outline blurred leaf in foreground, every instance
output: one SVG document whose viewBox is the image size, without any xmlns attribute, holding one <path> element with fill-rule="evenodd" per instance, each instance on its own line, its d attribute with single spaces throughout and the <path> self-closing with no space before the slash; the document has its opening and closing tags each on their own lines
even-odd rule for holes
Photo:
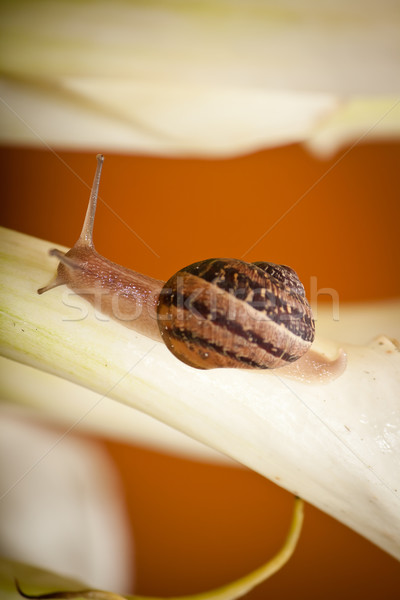
<svg viewBox="0 0 400 600">
<path fill-rule="evenodd" d="M 54 259 L 48 256 L 48 250 L 54 245 L 13 231 L 1 230 L 1 249 L 3 278 L 2 295 L 2 353 L 5 357 L 57 375 L 94 390 L 99 394 L 89 406 L 77 406 L 77 424 L 89 418 L 107 397 L 142 411 L 258 472 L 338 519 L 395 556 L 400 558 L 400 412 L 397 407 L 400 394 L 400 347 L 394 338 L 396 324 L 377 338 L 363 345 L 325 341 L 317 336 L 313 348 L 329 356 L 336 356 L 341 346 L 347 354 L 348 362 L 345 372 L 333 382 L 312 384 L 287 379 L 278 372 L 255 372 L 231 369 L 198 371 L 176 360 L 162 344 L 134 332 L 114 321 L 108 321 L 89 310 L 89 304 L 64 286 L 52 290 L 38 300 L 36 290 L 54 274 Z M 31 403 L 41 395 L 32 393 Z M 58 410 L 66 411 L 60 401 Z M 113 429 L 111 421 L 103 425 Z"/>
<path fill-rule="evenodd" d="M 300 141 L 321 154 L 330 154 L 339 147 L 357 140 L 391 138 L 400 135 L 400 89 L 399 85 L 400 17 L 397 3 L 385 0 L 378 3 L 349 0 L 313 2 L 225 0 L 178 2 L 174 1 L 60 2 L 15 0 L 2 2 L 0 8 L 0 119 L 0 141 L 8 143 L 137 152 L 170 155 L 225 156 Z"/>
<path fill-rule="evenodd" d="M 63 579 L 55 575 L 41 571 L 37 569 L 10 561 L 0 559 L 0 591 L 6 590 L 12 593 L 7 597 L 12 598 L 13 586 L 18 588 L 21 595 L 27 598 L 82 598 L 104 600 L 121 600 L 125 598 L 132 600 L 162 600 L 162 598 L 152 598 L 144 596 L 121 596 L 115 593 L 88 589 L 80 584 Z M 202 593 L 177 597 L 169 600 L 234 600 L 242 596 L 282 568 L 292 555 L 300 535 L 303 519 L 303 501 L 297 497 L 295 501 L 292 520 L 286 539 L 282 547 L 275 556 L 266 563 L 247 575 L 233 582 L 215 589 Z M 29 586 L 29 593 L 22 583 L 23 579 Z"/>
</svg>

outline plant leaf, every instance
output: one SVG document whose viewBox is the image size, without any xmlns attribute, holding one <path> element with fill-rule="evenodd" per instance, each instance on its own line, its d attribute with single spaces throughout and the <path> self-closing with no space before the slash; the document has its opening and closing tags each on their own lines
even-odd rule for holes
<svg viewBox="0 0 400 600">
<path fill-rule="evenodd" d="M 60 589 L 78 590 L 84 588 L 84 583 L 58 575 L 49 571 L 8 559 L 0 557 L 0 596 L 9 600 L 22 600 L 16 588 L 15 580 L 17 579 L 21 584 L 26 583 L 26 590 L 32 593 L 40 593 L 45 590 Z"/>
<path fill-rule="evenodd" d="M 10 561 L 0 559 L 0 588 L 12 588 L 12 584 L 16 585 L 24 597 L 31 598 L 74 598 L 106 600 L 150 600 L 164 600 L 161 598 L 133 595 L 121 596 L 116 593 L 87 589 L 82 585 L 75 582 L 69 582 L 55 576 L 52 578 L 51 574 Z M 234 600 L 242 596 L 280 570 L 293 554 L 300 535 L 303 519 L 303 501 L 296 497 L 293 512 L 292 521 L 285 541 L 282 547 L 275 556 L 260 567 L 235 581 L 212 590 L 196 594 L 176 597 L 169 600 Z M 22 590 L 21 586 L 22 576 L 32 587 L 34 583 L 34 590 L 38 585 L 37 580 L 39 577 L 39 584 L 42 590 L 39 596 L 36 592 Z M 43 592 L 43 587 L 47 588 L 47 592 Z M 57 583 L 50 582 L 53 578 Z M 43 583 L 43 574 L 45 581 L 45 587 Z"/>
<path fill-rule="evenodd" d="M 400 136 L 399 89 L 398 85 L 399 15 L 396 4 L 388 0 L 379 2 L 337 1 L 267 2 L 243 0 L 232 3 L 226 0 L 180 2 L 100 1 L 58 2 L 14 0 L 0 3 L 0 71 L 3 75 L 0 91 L 2 117 L 1 140 L 9 143 L 54 145 L 66 147 L 183 155 L 225 156 L 280 144 L 303 142 L 314 150 L 324 154 L 333 152 L 342 145 L 363 138 Z"/>
<path fill-rule="evenodd" d="M 99 395 L 93 405 L 81 413 L 76 423 L 81 422 L 100 405 L 105 396 L 149 414 L 256 471 L 335 517 L 395 556 L 400 557 L 400 413 L 398 403 L 400 395 L 400 356 L 398 343 L 383 335 L 367 345 L 342 344 L 348 358 L 347 368 L 339 378 L 327 384 L 309 384 L 287 379 L 277 372 L 260 372 L 226 369 L 206 371 L 195 370 L 177 361 L 164 346 L 91 312 L 88 304 L 65 287 L 57 288 L 39 298 L 35 290 L 48 280 L 55 269 L 54 260 L 46 256 L 51 244 L 15 232 L 2 230 L 1 240 L 3 281 L 2 294 L 2 353 L 9 358 L 55 374 L 96 391 Z M 336 355 L 338 343 L 327 344 L 317 339 L 315 347 Z"/>
</svg>

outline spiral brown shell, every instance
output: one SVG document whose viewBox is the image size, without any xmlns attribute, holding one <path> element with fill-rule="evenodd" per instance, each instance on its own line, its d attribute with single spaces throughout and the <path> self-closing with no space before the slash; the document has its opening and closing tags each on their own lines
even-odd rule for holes
<svg viewBox="0 0 400 600">
<path fill-rule="evenodd" d="M 269 369 L 283 366 L 298 359 L 308 350 L 314 339 L 315 327 L 310 306 L 305 296 L 304 289 L 295 272 L 289 267 L 266 262 L 248 263 L 235 259 L 221 259 L 217 258 L 194 263 L 181 270 L 167 281 L 161 291 L 157 308 L 159 329 L 166 346 L 178 358 L 192 367 L 207 369 L 220 367 Z"/>
</svg>

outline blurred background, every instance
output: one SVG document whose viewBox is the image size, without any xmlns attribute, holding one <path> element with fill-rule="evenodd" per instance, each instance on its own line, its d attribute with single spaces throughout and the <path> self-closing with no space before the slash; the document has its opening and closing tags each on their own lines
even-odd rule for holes
<svg viewBox="0 0 400 600">
<path fill-rule="evenodd" d="M 109 259 L 164 280 L 184 264 L 210 256 L 245 256 L 246 260 L 270 260 L 289 264 L 297 270 L 308 292 L 310 276 L 317 276 L 318 286 L 337 289 L 341 303 L 389 299 L 400 295 L 399 277 L 398 224 L 400 220 L 398 171 L 400 143 L 359 144 L 343 157 L 340 153 L 328 160 L 317 159 L 297 144 L 271 149 L 236 158 L 215 160 L 166 158 L 106 153 L 100 192 L 105 201 L 147 243 L 147 247 L 105 206 L 100 203 L 95 228 L 95 247 Z M 135 548 L 132 569 L 136 579 L 135 592 L 144 595 L 174 595 L 198 592 L 234 579 L 262 563 L 278 549 L 288 527 L 293 499 L 290 494 L 246 469 L 207 463 L 103 438 L 99 443 L 105 448 L 120 479 Z M 360 536 L 308 505 L 304 529 L 295 557 L 277 574 L 245 597 L 251 600 L 273 597 L 326 598 L 353 598 L 356 594 L 371 599 L 380 594 L 395 598 L 400 584 L 399 563 Z M 50 152 L 42 149 L 0 148 L 2 215 L 3 225 L 71 247 L 79 234 L 96 165 L 93 152 Z M 284 213 L 302 196 L 302 201 L 277 223 Z M 251 248 L 274 225 L 273 229 Z"/>
<path fill-rule="evenodd" d="M 18 2 L 0 2 L 0 179 L 1 225 L 61 245 L 72 246 L 80 233 L 95 169 L 95 153 L 104 152 L 105 157 L 94 236 L 97 251 L 115 262 L 163 280 L 187 264 L 209 257 L 229 257 L 285 263 L 296 269 L 309 295 L 312 277 L 318 289 L 329 288 L 337 292 L 341 306 L 400 298 L 399 206 L 400 122 L 398 7 L 396 2 L 323 1 L 175 2 Z M 283 489 L 240 466 L 162 450 L 149 443 L 71 433 L 58 446 L 71 442 L 78 457 L 92 446 L 97 456 L 84 469 L 98 478 L 85 509 L 105 495 L 111 502 L 100 511 L 94 543 L 105 550 L 96 565 L 98 581 L 107 573 L 116 589 L 144 595 L 170 596 L 200 592 L 238 578 L 264 562 L 278 550 L 289 526 L 293 497 Z M 313 507 L 307 506 L 303 533 L 293 559 L 279 573 L 247 595 L 246 600 L 273 598 L 323 599 L 397 598 L 400 587 L 400 563 L 366 540 Z M 29 476 L 31 487 L 24 500 L 8 497 L 17 519 L 9 534 L 34 549 L 19 558 L 33 563 L 45 545 L 43 526 L 64 519 L 60 501 L 74 487 L 83 527 L 55 535 L 55 543 L 66 549 L 65 536 L 71 533 L 71 562 L 80 562 L 85 580 L 85 542 L 82 474 L 77 461 L 70 480 L 63 463 L 53 465 L 58 478 L 47 473 L 47 483 Z M 10 433 L 2 447 L 3 468 L 19 457 L 25 466 L 9 476 L 12 483 L 28 466 L 32 450 L 28 438 Z M 35 513 L 30 505 L 35 495 L 48 499 L 49 512 Z M 67 430 L 45 422 L 50 435 L 59 439 Z M 39 531 L 36 538 L 21 517 L 28 513 Z M 332 306 L 329 295 L 318 295 L 318 306 Z"/>
</svg>

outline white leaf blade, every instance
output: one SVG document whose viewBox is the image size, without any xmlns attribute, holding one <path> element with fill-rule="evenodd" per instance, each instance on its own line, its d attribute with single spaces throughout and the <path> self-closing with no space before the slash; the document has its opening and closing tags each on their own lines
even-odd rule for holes
<svg viewBox="0 0 400 600">
<path fill-rule="evenodd" d="M 400 515 L 399 460 L 400 416 L 398 401 L 400 394 L 400 355 L 396 346 L 383 337 L 383 343 L 360 347 L 344 344 L 349 364 L 344 374 L 329 384 L 310 385 L 286 379 L 275 373 L 224 370 L 198 371 L 178 362 L 164 347 L 113 322 L 101 323 L 93 317 L 78 321 L 65 320 L 76 316 L 77 308 L 71 309 L 71 294 L 64 288 L 58 288 L 39 298 L 35 294 L 36 288 L 46 282 L 46 275 L 54 268 L 51 260 L 44 260 L 49 244 L 12 232 L 4 231 L 2 237 L 3 255 L 12 254 L 3 264 L 4 286 L 3 352 L 5 356 L 58 374 L 147 413 L 244 464 L 306 499 L 348 525 L 395 556 L 400 557 Z M 86 311 L 88 306 L 84 300 L 73 297 L 74 306 Z M 361 416 L 368 415 L 367 423 Z"/>
<path fill-rule="evenodd" d="M 1 389 L 2 413 L 18 416 L 27 414 L 30 420 L 37 418 L 65 428 L 76 422 L 75 430 L 84 434 L 93 434 L 106 438 L 147 447 L 175 455 L 184 455 L 192 459 L 227 465 L 238 465 L 226 456 L 142 412 L 106 397 L 98 404 L 99 393 L 47 372 L 13 360 L 0 356 Z M 82 414 L 87 416 L 81 421 Z M 96 404 L 96 410 L 90 410 Z"/>
<path fill-rule="evenodd" d="M 4 76 L 0 84 L 0 117 L 3 121 L 0 138 L 3 142 L 36 145 L 43 143 L 68 148 L 102 149 L 175 155 L 226 156 L 281 144 L 302 142 L 323 156 L 359 139 L 392 139 L 400 135 L 400 111 L 394 109 L 399 99 L 398 62 L 400 51 L 398 32 L 400 21 L 397 7 L 388 0 L 378 3 L 352 2 L 311 2 L 234 2 L 151 3 L 101 2 L 57 3 L 57 7 L 42 1 L 32 3 L 20 1 L 1 5 L 0 34 L 0 69 Z"/>
</svg>

